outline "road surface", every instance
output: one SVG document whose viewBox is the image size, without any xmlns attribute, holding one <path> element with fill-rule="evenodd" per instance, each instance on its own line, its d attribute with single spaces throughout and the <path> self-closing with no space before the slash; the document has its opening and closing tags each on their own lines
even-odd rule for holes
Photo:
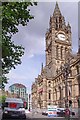
<svg viewBox="0 0 80 120">
<path fill-rule="evenodd" d="M 48 117 L 48 116 L 46 116 L 39 113 L 33 113 L 34 112 L 26 113 L 26 120 L 37 120 L 37 119 L 40 119 L 40 120 L 66 120 L 64 117 Z M 0 120 L 2 120 L 2 111 L 0 110 Z M 78 118 L 70 118 L 70 120 L 79 120 Z M 5 119 L 5 120 L 14 120 L 14 119 L 12 119 L 10 118 L 10 119 Z M 15 119 L 15 120 L 20 120 L 20 119 Z M 21 120 L 22 120 L 22 119 Z"/>
</svg>

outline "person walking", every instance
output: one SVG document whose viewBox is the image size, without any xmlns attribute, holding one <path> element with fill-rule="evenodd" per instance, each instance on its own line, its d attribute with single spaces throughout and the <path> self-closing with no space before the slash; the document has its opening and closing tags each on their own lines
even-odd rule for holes
<svg viewBox="0 0 80 120">
<path fill-rule="evenodd" d="M 66 120 L 70 120 L 70 112 L 69 108 L 66 108 L 65 112 L 65 116 Z"/>
</svg>

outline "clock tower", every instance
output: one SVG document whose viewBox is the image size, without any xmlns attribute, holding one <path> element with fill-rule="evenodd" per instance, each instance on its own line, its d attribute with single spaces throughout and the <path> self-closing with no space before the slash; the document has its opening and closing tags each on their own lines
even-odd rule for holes
<svg viewBox="0 0 80 120">
<path fill-rule="evenodd" d="M 46 41 L 46 65 L 49 69 L 51 72 L 51 76 L 48 77 L 54 77 L 57 73 L 58 71 L 59 73 L 60 68 L 65 62 L 66 56 L 68 52 L 71 52 L 72 43 L 71 36 L 72 32 L 71 34 L 71 27 L 69 23 L 66 26 L 65 19 L 62 15 L 57 2 L 56 3 L 53 15 L 50 17 L 49 28 L 46 33 L 46 39 L 45 37 Z"/>
</svg>

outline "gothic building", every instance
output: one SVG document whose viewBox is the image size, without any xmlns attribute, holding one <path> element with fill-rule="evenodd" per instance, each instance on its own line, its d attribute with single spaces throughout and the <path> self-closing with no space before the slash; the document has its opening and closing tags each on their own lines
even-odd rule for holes
<svg viewBox="0 0 80 120">
<path fill-rule="evenodd" d="M 80 57 L 78 52 L 76 55 L 72 54 L 72 38 L 71 27 L 69 23 L 66 25 L 64 16 L 62 15 L 58 5 L 58 3 L 56 3 L 54 11 L 52 16 L 50 17 L 49 28 L 45 35 L 46 47 L 46 64 L 43 68 L 43 63 L 42 66 L 41 73 L 36 79 L 35 77 L 35 81 L 32 85 L 32 89 L 31 87 L 32 93 L 32 108 L 47 108 L 48 105 L 56 105 L 60 107 L 65 107 L 65 100 L 67 99 L 72 101 L 72 106 L 74 107 L 78 106 L 77 100 L 80 94 L 80 80 L 79 76 L 80 68 Z M 67 84 L 67 88 L 66 86 Z M 68 82 L 65 82 L 66 81 Z"/>
</svg>

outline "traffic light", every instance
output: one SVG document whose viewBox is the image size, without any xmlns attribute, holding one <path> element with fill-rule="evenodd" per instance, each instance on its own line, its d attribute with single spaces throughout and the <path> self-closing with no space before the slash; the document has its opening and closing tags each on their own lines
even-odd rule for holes
<svg viewBox="0 0 80 120">
<path fill-rule="evenodd" d="M 72 100 L 69 100 L 69 107 L 73 106 L 72 105 Z"/>
</svg>

